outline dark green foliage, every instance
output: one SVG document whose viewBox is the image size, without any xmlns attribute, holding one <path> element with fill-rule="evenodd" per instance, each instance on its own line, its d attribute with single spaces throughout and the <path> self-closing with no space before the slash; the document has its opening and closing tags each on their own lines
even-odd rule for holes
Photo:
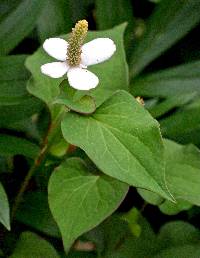
<svg viewBox="0 0 200 258">
<path fill-rule="evenodd" d="M 0 257 L 21 258 L 154 258 L 200 258 L 200 208 L 200 64 L 199 57 L 200 49 L 196 39 L 200 18 L 200 0 L 137 0 L 133 1 L 125 0 L 55 0 L 1 0 L 0 5 Z M 61 78 L 53 79 L 41 73 L 41 65 L 57 61 L 45 52 L 41 44 L 48 38 L 56 36 L 68 41 L 69 34 L 77 21 L 86 18 L 90 26 L 85 43 L 98 38 L 110 38 L 116 44 L 116 50 L 109 60 L 87 68 L 99 78 L 99 85 L 95 89 L 79 91 L 70 87 L 70 82 L 65 75 Z"/>
</svg>

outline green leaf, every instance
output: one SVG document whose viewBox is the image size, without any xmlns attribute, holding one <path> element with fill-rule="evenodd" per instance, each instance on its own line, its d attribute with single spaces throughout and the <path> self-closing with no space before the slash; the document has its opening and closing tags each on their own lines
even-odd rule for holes
<svg viewBox="0 0 200 258">
<path fill-rule="evenodd" d="M 70 31 L 73 25 L 74 25 L 70 18 L 71 14 L 71 11 L 68 5 L 69 1 L 61 0 L 55 0 L 57 1 L 51 0 L 47 0 L 44 2 L 46 2 L 41 14 L 38 20 L 37 25 L 38 32 L 41 42 L 42 42 L 46 39 L 51 37 L 63 34 Z"/>
<path fill-rule="evenodd" d="M 164 140 L 165 148 L 166 170 L 166 181 L 169 188 L 172 193 L 177 200 L 179 199 L 184 200 L 196 205 L 200 205 L 200 186 L 199 188 L 200 182 L 200 152 L 196 147 L 192 145 L 188 145 L 184 146 L 169 140 Z"/>
<path fill-rule="evenodd" d="M 133 20 L 133 16 L 132 5 L 130 0 L 125 1 L 121 0 L 117 0 L 113 1 L 112 0 L 108 1 L 104 0 L 96 0 L 96 19 L 98 26 L 99 29 L 102 30 L 106 29 L 111 28 L 119 24 L 124 22 L 128 22 Z"/>
<path fill-rule="evenodd" d="M 199 258 L 200 256 L 200 249 L 199 245 L 184 245 L 182 246 L 176 247 L 172 247 L 164 250 L 159 253 L 151 258 Z"/>
<path fill-rule="evenodd" d="M 28 79 L 29 75 L 28 71 L 27 71 L 24 66 L 25 58 L 28 56 L 24 55 L 18 55 L 14 56 L 10 55 L 12 56 L 0 57 L 0 68 L 1 66 L 0 73 L 0 105 L 8 105 L 19 104 L 23 101 L 26 100 L 29 95 L 26 89 L 26 80 Z"/>
<path fill-rule="evenodd" d="M 48 193 L 49 191 L 49 203 L 51 211 L 58 225 L 62 235 L 65 250 L 68 250 L 71 245 L 76 238 L 85 232 L 90 230 L 101 222 L 117 208 L 124 197 L 128 189 L 127 185 L 112 178 L 91 173 L 82 160 L 75 158 L 71 158 L 60 165 L 52 175 L 49 182 Z"/>
<path fill-rule="evenodd" d="M 119 89 L 123 89 L 128 90 L 128 72 L 123 45 L 123 36 L 125 24 L 118 26 L 111 30 L 103 31 L 92 32 L 88 32 L 87 41 L 100 37 L 108 37 L 112 39 L 115 43 L 117 47 L 117 51 L 115 53 L 112 58 L 105 62 L 91 67 L 89 70 L 95 73 L 99 78 L 100 82 L 97 88 L 90 91 L 90 95 L 94 97 L 97 106 L 99 105 L 115 91 Z M 32 74 L 33 78 L 28 85 L 28 89 L 30 93 L 37 97 L 41 99 L 51 108 L 52 104 L 56 97 L 59 93 L 59 85 L 63 79 L 53 79 L 41 73 L 40 69 L 41 65 L 55 60 L 47 55 L 41 46 L 32 56 L 27 58 L 26 62 L 26 66 Z M 66 39 L 70 36 L 69 35 L 62 36 L 62 38 Z"/>
<path fill-rule="evenodd" d="M 33 115 L 37 113 L 44 107 L 41 101 L 32 96 L 28 96 L 27 98 L 18 104 L 7 105 L 5 106 L 0 106 L 0 127 L 9 127 L 9 128 L 13 126 L 13 123 L 19 122 L 26 119 L 30 118 Z"/>
<path fill-rule="evenodd" d="M 0 181 L 0 221 L 9 231 L 10 229 L 10 214 L 9 214 L 10 212 L 8 200 L 7 196 L 2 184 L 1 183 Z"/>
<path fill-rule="evenodd" d="M 158 248 L 161 250 L 165 248 L 167 248 L 175 246 L 181 246 L 187 244 L 196 244 L 200 243 L 200 231 L 197 229 L 192 225 L 186 222 L 182 221 L 173 221 L 167 223 L 161 227 L 160 231 L 157 238 L 158 244 Z"/>
<path fill-rule="evenodd" d="M 122 219 L 126 221 L 129 225 L 130 229 L 132 233 L 135 237 L 139 237 L 141 234 L 141 228 L 138 221 L 139 219 L 140 214 L 138 210 L 136 208 L 132 208 L 131 210 L 122 216 Z"/>
<path fill-rule="evenodd" d="M 53 258 L 59 258 L 59 257 L 55 249 L 45 240 L 40 237 L 34 233 L 30 232 L 23 232 L 20 236 L 20 238 L 17 243 L 16 247 L 12 255 L 8 257 L 13 258 L 26 258 L 24 257 L 31 258 L 42 258 L 46 257 Z"/>
<path fill-rule="evenodd" d="M 136 45 L 132 53 L 131 61 L 130 66 L 130 73 L 132 78 L 137 75 L 151 62 L 166 50 L 169 48 L 188 33 L 198 23 L 200 19 L 199 12 L 200 14 L 200 6 L 199 1 L 195 0 L 181 0 L 177 1 L 171 0 L 162 0 L 160 4 L 156 6 L 156 9 L 148 21 L 146 31 L 140 41 Z"/>
<path fill-rule="evenodd" d="M 36 21 L 39 16 L 45 2 L 46 1 L 34 0 L 24 0 L 20 2 L 20 3 L 10 14 L 1 21 L 0 26 L 0 55 L 5 55 L 11 51 L 13 49 L 31 32 L 35 25 Z"/>
<path fill-rule="evenodd" d="M 131 233 L 126 224 L 122 224 L 122 219 L 117 221 L 115 218 L 114 222 L 112 216 L 109 222 L 109 218 L 108 220 L 109 224 L 105 228 L 104 236 L 106 240 L 105 247 L 106 258 L 138 258 L 151 257 L 150 254 L 155 253 L 156 245 L 156 237 L 150 225 L 141 215 L 138 218 L 138 223 L 141 229 L 141 233 L 139 237 L 136 237 Z M 113 243 L 113 238 L 115 242 Z"/>
<path fill-rule="evenodd" d="M 24 195 L 23 200 L 17 211 L 16 215 L 16 219 L 20 222 L 33 228 L 34 229 L 53 237 L 59 238 L 60 237 L 60 233 L 58 229 L 57 225 L 52 216 L 49 209 L 47 197 L 44 192 L 31 192 L 33 193 L 28 193 Z"/>
<path fill-rule="evenodd" d="M 61 124 L 63 135 L 66 141 L 83 149 L 96 165 L 106 174 L 134 186 L 148 189 L 161 195 L 165 198 L 172 199 L 166 189 L 164 178 L 164 169 L 163 146 L 158 124 L 140 104 L 130 95 L 127 92 L 119 91 L 100 106 L 92 116 L 82 116 L 73 112 L 67 113 Z"/>
<path fill-rule="evenodd" d="M 157 118 L 165 114 L 171 110 L 175 108 L 180 107 L 192 101 L 197 95 L 195 92 L 194 93 L 190 93 L 175 95 L 172 97 L 170 97 L 148 109 L 148 110 L 154 118 Z"/>
<path fill-rule="evenodd" d="M 124 37 L 124 41 L 126 49 L 127 55 L 128 57 L 130 53 L 130 50 L 132 53 L 132 45 L 134 30 L 135 20 L 133 16 L 133 10 L 131 1 L 129 0 L 123 1 L 125 0 L 96 0 L 96 10 L 95 8 L 96 14 L 96 20 L 98 29 L 102 30 L 111 28 L 115 26 L 124 22 L 127 22 L 127 26 Z"/>
<path fill-rule="evenodd" d="M 167 215 L 175 215 L 183 211 L 189 210 L 193 206 L 190 202 L 180 199 L 178 199 L 176 203 L 173 203 L 169 201 L 166 201 L 159 205 L 159 208 L 161 212 Z"/>
<path fill-rule="evenodd" d="M 0 155 L 4 156 L 8 156 L 17 155 L 17 154 L 26 156 L 30 158 L 35 158 L 39 151 L 39 147 L 35 144 L 23 138 L 21 138 L 9 135 L 4 134 L 0 134 Z"/>
<path fill-rule="evenodd" d="M 162 203 L 163 202 L 163 198 L 161 197 L 157 194 L 153 192 L 143 189 L 138 188 L 137 190 L 141 197 L 147 202 L 153 205 L 158 205 Z M 170 203 L 172 203 L 171 201 Z"/>
<path fill-rule="evenodd" d="M 163 119 L 159 121 L 161 126 L 161 129 L 163 136 L 173 139 L 182 143 L 187 143 L 191 142 L 199 145 L 200 141 L 199 135 L 200 131 L 199 125 L 200 123 L 200 118 L 199 114 L 200 110 L 200 98 L 196 99 L 196 100 L 180 109 L 176 112 L 171 115 L 171 116 L 164 118 Z"/>
<path fill-rule="evenodd" d="M 61 92 L 57 98 L 55 99 L 54 103 L 58 104 L 62 104 L 66 106 L 71 110 L 76 111 L 74 112 L 85 114 L 89 114 L 93 113 L 96 109 L 96 105 L 94 100 L 91 96 L 87 95 L 87 91 L 86 90 L 86 95 L 79 97 L 81 98 L 76 99 L 76 93 L 78 93 L 80 92 L 68 86 L 67 80 L 65 80 L 60 84 Z"/>
<path fill-rule="evenodd" d="M 132 93 L 136 96 L 155 97 L 155 96 L 162 97 L 171 97 L 184 94 L 198 92 L 196 93 L 200 94 L 200 86 L 199 88 L 200 80 L 200 76 L 199 72 L 200 68 L 200 61 L 195 61 L 190 63 L 181 65 L 156 72 L 145 76 L 141 76 L 133 81 L 131 89 Z"/>
<path fill-rule="evenodd" d="M 0 22 L 19 4 L 20 0 L 14 0 L 16 1 L 10 0 L 1 0 L 0 18 Z"/>
<path fill-rule="evenodd" d="M 96 257 L 98 256 L 93 253 L 88 252 L 84 251 L 82 252 L 72 252 L 67 255 L 67 258 L 98 258 Z"/>
</svg>

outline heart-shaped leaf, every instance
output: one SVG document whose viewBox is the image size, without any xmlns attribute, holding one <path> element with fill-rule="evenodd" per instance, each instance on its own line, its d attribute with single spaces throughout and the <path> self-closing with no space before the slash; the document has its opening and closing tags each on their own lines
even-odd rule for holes
<svg viewBox="0 0 200 258">
<path fill-rule="evenodd" d="M 106 174 L 131 185 L 151 190 L 167 198 L 171 199 L 165 184 L 165 173 L 163 151 L 163 146 L 158 124 L 142 106 L 129 94 L 123 91 L 119 91 L 98 108 L 95 113 L 90 116 L 84 116 L 74 113 L 68 113 L 62 122 L 61 126 L 64 138 L 72 144 L 78 146 L 83 149 L 96 165 Z"/>
<path fill-rule="evenodd" d="M 123 199 L 128 189 L 127 185 L 117 180 L 111 178 L 107 176 L 90 173 L 84 162 L 77 158 L 72 158 L 67 160 L 58 167 L 52 175 L 50 179 L 48 188 L 50 209 L 58 225 L 62 235 L 65 250 L 68 250 L 71 245 L 76 238 L 85 232 L 90 230 L 101 222 L 117 208 Z"/>
</svg>

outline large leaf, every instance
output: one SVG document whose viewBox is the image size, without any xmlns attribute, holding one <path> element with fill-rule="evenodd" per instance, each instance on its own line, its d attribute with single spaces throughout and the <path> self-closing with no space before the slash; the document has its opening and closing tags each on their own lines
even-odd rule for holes
<svg viewBox="0 0 200 258">
<path fill-rule="evenodd" d="M 75 158 L 71 158 L 60 165 L 52 175 L 49 182 L 48 193 L 49 191 L 49 203 L 51 211 L 60 229 L 62 236 L 65 249 L 67 251 L 75 239 L 83 233 L 91 229 L 101 222 L 117 208 L 123 199 L 128 189 L 128 185 L 109 177 L 91 173 L 82 160 Z"/>
<path fill-rule="evenodd" d="M 23 232 L 20 236 L 20 238 L 17 243 L 16 247 L 12 255 L 8 257 L 13 258 L 38 258 L 42 258 L 46 257 L 53 258 L 59 258 L 59 256 L 54 248 L 45 240 L 40 237 L 34 233 L 30 232 Z"/>
<path fill-rule="evenodd" d="M 10 229 L 10 214 L 9 205 L 6 193 L 0 181 L 0 221 L 9 231 Z"/>
<path fill-rule="evenodd" d="M 23 138 L 21 138 L 9 135 L 4 134 L 0 134 L 0 155 L 5 156 L 10 156 L 20 154 L 34 159 L 39 151 L 39 147 L 35 144 Z"/>
<path fill-rule="evenodd" d="M 23 0 L 10 14 L 1 21 L 0 26 L 0 55 L 4 55 L 8 53 L 14 48 L 16 47 L 18 43 L 22 40 L 32 31 L 39 16 L 45 1 L 35 0 Z"/>
<path fill-rule="evenodd" d="M 105 31 L 89 32 L 87 37 L 87 41 L 100 37 L 107 37 L 112 38 L 118 48 L 116 52 L 111 59 L 101 64 L 89 67 L 89 69 L 96 74 L 99 78 L 100 82 L 97 88 L 91 91 L 91 95 L 95 97 L 96 103 L 98 106 L 115 91 L 118 89 L 128 89 L 128 74 L 127 65 L 125 59 L 125 54 L 123 46 L 123 33 L 126 25 L 121 25 L 113 29 Z M 28 89 L 30 93 L 46 102 L 50 107 L 55 98 L 59 93 L 59 85 L 63 78 L 59 79 L 53 79 L 42 74 L 40 70 L 41 65 L 55 60 L 47 55 L 44 50 L 40 48 L 31 56 L 27 58 L 26 65 L 31 72 L 33 76 L 33 80 L 31 80 L 28 86 Z M 61 36 L 65 39 L 67 39 L 69 35 Z M 112 75 L 115 74 L 115 76 Z"/>
<path fill-rule="evenodd" d="M 200 68 L 200 61 L 195 61 L 190 63 L 181 65 L 176 67 L 170 68 L 160 71 L 144 76 L 142 76 L 137 79 L 133 81 L 132 87 L 132 91 L 134 95 L 149 97 L 153 97 L 157 96 L 162 97 L 172 97 L 175 95 L 177 95 L 196 92 L 200 94 L 200 86 L 199 88 L 200 80 L 200 76 L 199 72 Z"/>
<path fill-rule="evenodd" d="M 157 193 L 166 198 L 170 198 L 166 188 L 164 177 L 164 170 L 163 147 L 158 124 L 140 104 L 130 95 L 127 92 L 119 91 L 110 98 L 98 108 L 94 114 L 90 116 L 83 116 L 71 112 L 66 115 L 61 126 L 64 137 L 67 141 L 74 145 L 78 146 L 83 149 L 98 167 L 106 174 L 134 186 L 148 189 Z"/>
<path fill-rule="evenodd" d="M 144 35 L 135 47 L 132 53 L 131 63 L 130 65 L 131 69 L 130 72 L 131 76 L 135 76 L 145 68 L 150 62 L 156 58 L 163 52 L 170 47 L 191 30 L 200 20 L 200 5 L 198 0 L 181 0 L 177 1 L 171 0 L 163 0 L 157 7 L 155 11 L 150 18 L 147 24 L 146 31 Z"/>
<path fill-rule="evenodd" d="M 28 71 L 26 70 L 24 65 L 25 59 L 28 56 L 24 55 L 18 55 L 14 56 L 15 55 L 12 56 L 0 57 L 0 68 L 1 66 L 0 73 L 0 105 L 8 105 L 19 104 L 23 101 L 27 99 L 28 95 L 29 95 L 26 89 L 26 80 L 28 79 L 29 75 Z"/>
</svg>

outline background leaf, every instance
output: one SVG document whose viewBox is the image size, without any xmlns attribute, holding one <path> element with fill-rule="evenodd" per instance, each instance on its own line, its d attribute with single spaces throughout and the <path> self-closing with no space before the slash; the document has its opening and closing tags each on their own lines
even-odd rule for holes
<svg viewBox="0 0 200 258">
<path fill-rule="evenodd" d="M 162 0 L 160 4 L 158 4 L 156 9 L 149 19 L 146 30 L 143 36 L 139 42 L 135 45 L 130 62 L 130 71 L 131 77 L 138 75 L 147 65 L 189 32 L 200 20 L 199 11 L 200 13 L 200 6 L 199 1 L 193 0 L 182 0 L 178 1 L 170 0 Z"/>
<path fill-rule="evenodd" d="M 199 114 L 200 110 L 200 98 L 196 98 L 193 102 L 186 105 L 169 116 L 164 118 L 159 121 L 161 126 L 161 130 L 164 137 L 177 141 L 184 144 L 189 143 L 191 142 L 195 144 L 199 144 L 200 140 L 199 136 L 200 130 L 199 126 L 200 124 L 200 118 Z"/>
<path fill-rule="evenodd" d="M 5 191 L 2 184 L 1 183 L 0 181 L 0 221 L 9 231 L 10 229 L 10 216 L 9 212 L 10 214 L 8 199 Z"/>
<path fill-rule="evenodd" d="M 45 0 L 45 5 L 38 20 L 37 24 L 37 28 L 40 40 L 42 42 L 46 39 L 52 37 L 60 35 L 70 31 L 73 25 L 74 25 L 70 18 L 71 14 L 71 10 L 69 7 L 69 2 L 71 1 L 59 0 L 55 0 L 57 1 L 51 0 Z"/>
<path fill-rule="evenodd" d="M 28 55 L 10 55 L 12 56 L 0 57 L 0 105 L 10 105 L 19 104 L 21 103 L 29 97 L 29 95 L 26 89 L 26 81 L 29 77 L 29 73 L 28 72 L 25 68 L 24 63 L 27 56 Z"/>
<path fill-rule="evenodd" d="M 151 74 L 140 76 L 133 81 L 131 89 L 135 96 L 154 97 L 171 97 L 188 93 L 192 93 L 196 92 L 200 95 L 200 89 L 199 85 L 200 81 L 200 77 L 199 73 L 200 67 L 200 61 L 195 61 L 193 62 L 166 69 L 161 70 Z"/>
<path fill-rule="evenodd" d="M 199 186 L 200 182 L 200 153 L 198 149 L 194 146 L 190 145 L 186 146 L 183 146 L 169 140 L 165 140 L 165 146 L 166 168 L 166 181 L 168 186 L 170 190 L 177 200 L 182 199 L 192 203 L 193 204 L 200 205 L 200 190 Z"/>
<path fill-rule="evenodd" d="M 20 236 L 20 238 L 17 243 L 16 247 L 12 255 L 8 257 L 13 258 L 26 258 L 24 257 L 31 258 L 45 258 L 43 257 L 59 258 L 58 254 L 57 253 L 53 247 L 45 240 L 40 237 L 34 233 L 30 232 L 23 232 Z"/>
<path fill-rule="evenodd" d="M 51 176 L 48 187 L 49 197 L 49 203 L 51 211 L 58 225 L 62 235 L 65 250 L 68 250 L 75 239 L 79 236 L 97 225 L 101 222 L 117 208 L 125 196 L 128 189 L 127 185 L 121 182 L 106 176 L 90 173 L 84 162 L 81 159 L 71 158 L 62 163 Z"/>
<path fill-rule="evenodd" d="M 36 230 L 38 230 L 41 232 L 50 236 L 58 238 L 61 237 L 56 223 L 53 218 L 49 209 L 48 203 L 47 196 L 44 192 L 38 192 L 40 191 L 36 192 L 30 192 L 24 195 L 24 197 L 20 206 L 18 210 L 17 209 L 16 219 L 20 222 L 31 227 Z"/>
<path fill-rule="evenodd" d="M 0 26 L 0 55 L 4 55 L 8 53 L 14 48 L 31 32 L 34 27 L 42 9 L 45 2 L 46 1 L 32 0 L 23 0 L 10 14 L 1 21 Z"/>
<path fill-rule="evenodd" d="M 8 156 L 17 155 L 17 154 L 26 156 L 34 159 L 38 153 L 39 151 L 39 146 L 23 138 L 13 136 L 4 134 L 0 134 L 0 155 L 4 156 Z"/>
</svg>

